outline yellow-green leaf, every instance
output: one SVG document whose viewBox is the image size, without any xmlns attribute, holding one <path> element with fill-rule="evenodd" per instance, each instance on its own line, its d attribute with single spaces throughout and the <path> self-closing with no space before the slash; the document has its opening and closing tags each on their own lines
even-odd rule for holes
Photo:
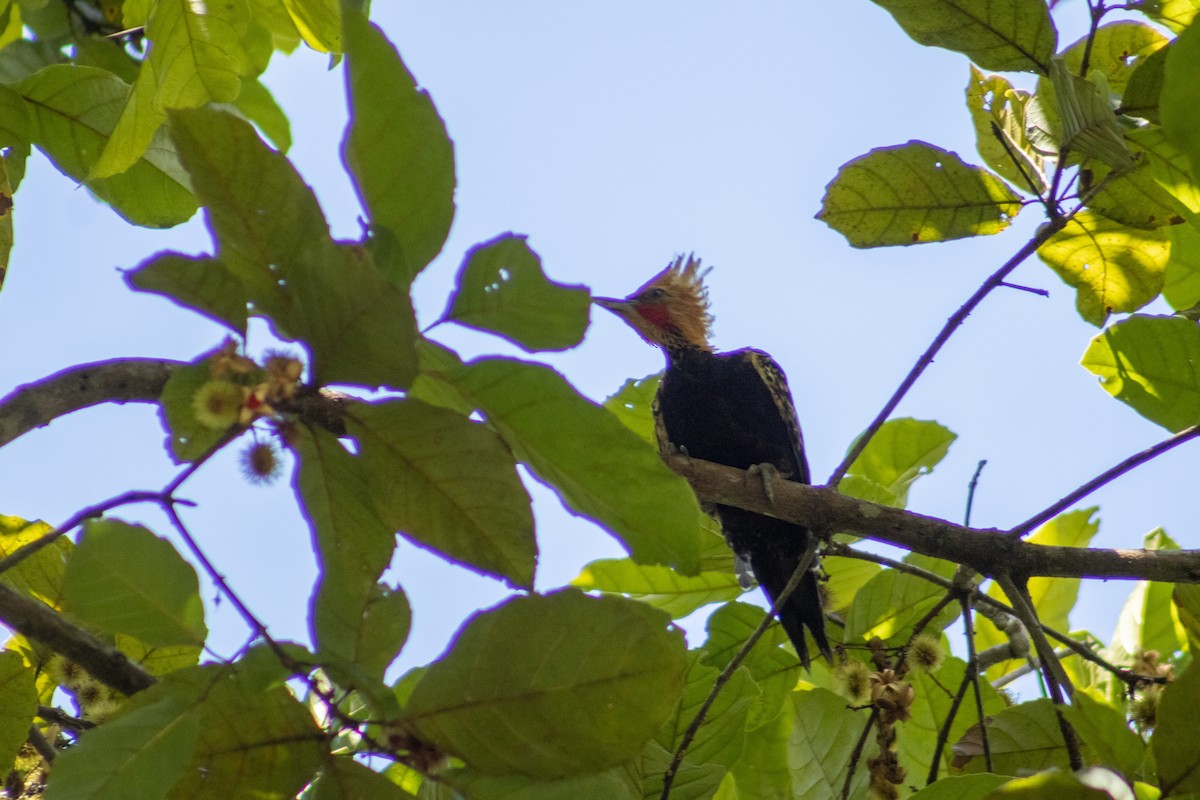
<svg viewBox="0 0 1200 800">
<path fill-rule="evenodd" d="M 37 709 L 38 700 L 34 668 L 26 664 L 20 654 L 10 650 L 0 651 L 0 764 L 11 766 L 21 747 L 29 737 L 29 730 Z"/>
<path fill-rule="evenodd" d="M 1135 311 L 1154 299 L 1161 292 L 1169 251 L 1166 232 L 1159 230 L 1141 230 L 1124 226 L 1096 213 L 1085 210 L 1066 223 L 1065 227 L 1050 237 L 1037 251 L 1040 258 L 1067 284 L 1077 288 L 1076 306 L 1082 318 L 1095 325 L 1102 325 L 1111 313 Z"/>
<path fill-rule="evenodd" d="M 985 75 L 971 64 L 969 81 L 966 92 L 967 103 L 975 129 L 977 148 L 987 167 L 1024 191 L 1043 192 L 1046 186 L 1043 170 L 1043 159 L 1029 140 L 1026 124 L 1026 108 L 1032 96 L 1027 92 L 1015 89 L 1007 79 L 998 75 Z"/>
<path fill-rule="evenodd" d="M 1159 779 L 1159 785 L 1165 794 L 1181 796 L 1200 790 L 1200 748 L 1196 747 L 1194 728 L 1196 710 L 1200 705 L 1200 671 L 1193 662 L 1178 678 L 1166 686 L 1157 713 L 1157 722 L 1151 744 Z"/>
<path fill-rule="evenodd" d="M 536 553 L 529 497 L 520 481 L 509 449 L 494 432 L 455 412 L 412 399 L 357 406 L 346 425 L 357 441 L 376 508 L 385 523 L 416 543 L 431 548 L 474 569 L 506 579 L 517 586 L 532 588 Z"/>
<path fill-rule="evenodd" d="M 342 39 L 341 20 L 339 12 L 339 0 L 282 0 L 296 28 L 307 44 L 314 49 L 323 52 L 338 53 L 342 52 Z"/>
<path fill-rule="evenodd" d="M 1070 73 L 1077 75 L 1081 73 L 1085 51 L 1088 56 L 1088 75 L 1097 70 L 1105 76 L 1109 90 L 1117 95 L 1123 93 L 1134 71 L 1152 54 L 1166 45 L 1169 40 L 1164 34 L 1147 24 L 1131 20 L 1123 20 L 1099 26 L 1089 48 L 1088 37 L 1084 37 L 1074 43 L 1062 54 L 1064 65 Z"/>
<path fill-rule="evenodd" d="M 656 565 L 639 564 L 629 559 L 605 559 L 588 563 L 571 583 L 583 590 L 622 594 L 668 613 L 674 618 L 681 618 L 708 604 L 736 599 L 744 591 L 735 575 L 730 572 L 702 572 L 695 576 L 684 576 L 669 568 Z"/>
<path fill-rule="evenodd" d="M 1193 176 L 1200 173 L 1200 26 L 1190 24 L 1170 46 L 1166 59 L 1163 83 L 1159 99 L 1159 112 L 1163 130 L 1169 139 L 1190 160 Z"/>
<path fill-rule="evenodd" d="M 1050 58 L 1056 50 L 1057 33 L 1044 0 L 892 0 L 873 0 L 877 4 L 888 10 L 909 36 L 920 44 L 941 47 L 963 53 L 982 68 L 1001 71 L 1025 71 L 1048 72 Z"/>
<path fill-rule="evenodd" d="M 1170 245 L 1170 256 L 1166 267 L 1162 295 L 1173 308 L 1180 311 L 1193 308 L 1200 302 L 1200 230 L 1190 224 L 1171 226 L 1168 230 L 1168 237 Z"/>
<path fill-rule="evenodd" d="M 456 292 L 452 296 L 445 317 L 474 328 L 493 332 L 517 344 L 527 351 L 562 350 L 578 345 L 587 329 L 591 304 L 589 291 L 581 286 L 570 286 L 550 281 L 542 271 L 540 258 L 528 245 L 525 237 L 509 233 L 477 246 L 468 251 L 458 276 Z"/>
<path fill-rule="evenodd" d="M 218 258 L 194 257 L 172 252 L 162 252 L 126 273 L 126 280 L 133 289 L 164 295 L 183 307 L 190 308 L 245 336 L 247 322 L 247 302 L 242 283 L 228 271 Z"/>
<path fill-rule="evenodd" d="M 54 608 L 59 608 L 62 594 L 62 582 L 66 567 L 66 560 L 73 546 L 67 537 L 59 537 L 53 544 L 43 547 L 20 563 L 0 574 L 0 581 L 25 595 L 39 600 Z M 42 521 L 28 521 L 16 516 L 0 515 L 0 558 L 6 557 L 22 547 L 30 544 L 53 532 L 53 527 Z"/>
<path fill-rule="evenodd" d="M 1177 33 L 1182 31 L 1189 26 L 1200 11 L 1200 3 L 1195 0 L 1145 0 L 1137 5 L 1138 10 Z"/>
<path fill-rule="evenodd" d="M 50 65 L 14 85 L 14 89 L 23 96 L 32 115 L 31 140 L 41 148 L 61 171 L 84 184 L 118 213 L 132 223 L 149 227 L 170 227 L 191 218 L 199 204 L 191 189 L 191 180 L 180 163 L 174 147 L 161 132 L 155 134 L 149 149 L 125 172 L 101 179 L 90 179 L 91 172 L 114 130 L 129 92 L 128 85 L 105 70 L 84 66 Z"/>
<path fill-rule="evenodd" d="M 930 472 L 946 455 L 957 435 L 937 422 L 905 418 L 888 420 L 874 435 L 863 452 L 851 466 L 839 490 L 853 496 L 899 507 L 906 506 L 909 488 L 917 478 Z"/>
<path fill-rule="evenodd" d="M 1007 227 L 1021 208 L 1019 197 L 1001 180 L 985 170 L 965 164 L 956 154 L 922 142 L 912 141 L 904 145 L 876 149 L 844 165 L 826 188 L 822 209 L 817 216 L 845 236 L 853 247 L 868 247 L 914 244 L 998 233 Z"/>
<path fill-rule="evenodd" d="M 1084 367 L 1099 377 L 1104 389 L 1148 419 L 1172 431 L 1178 431 L 1200 422 L 1200 330 L 1194 322 L 1181 317 L 1135 315 L 1108 328 L 1092 340 L 1081 361 Z"/>
<path fill-rule="evenodd" d="M 570 589 L 549 595 L 519 596 L 471 618 L 459 632 L 450 651 L 427 669 L 405 708 L 405 722 L 423 738 L 487 774 L 501 775 L 515 773 L 548 779 L 599 770 L 630 760 L 655 733 L 676 706 L 683 683 L 685 666 L 683 633 L 667 626 L 667 616 L 638 603 L 614 597 L 593 598 Z"/>
</svg>

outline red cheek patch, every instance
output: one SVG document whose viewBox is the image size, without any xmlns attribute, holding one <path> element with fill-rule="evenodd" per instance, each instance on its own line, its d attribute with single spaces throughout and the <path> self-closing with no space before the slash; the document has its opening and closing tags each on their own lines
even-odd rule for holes
<svg viewBox="0 0 1200 800">
<path fill-rule="evenodd" d="M 660 328 L 664 328 L 668 327 L 670 316 L 668 309 L 662 305 L 647 305 L 645 306 L 635 306 L 634 309 L 643 319 L 655 326 Z"/>
</svg>

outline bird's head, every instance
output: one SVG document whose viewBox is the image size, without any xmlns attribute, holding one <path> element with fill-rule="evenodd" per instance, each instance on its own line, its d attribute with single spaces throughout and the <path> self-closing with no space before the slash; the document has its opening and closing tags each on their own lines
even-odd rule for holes
<svg viewBox="0 0 1200 800">
<path fill-rule="evenodd" d="M 594 297 L 594 302 L 618 315 L 632 327 L 648 342 L 669 351 L 690 347 L 711 350 L 708 340 L 712 323 L 706 287 L 703 282 L 704 273 L 700 271 L 700 260 L 691 255 L 679 257 L 666 268 L 625 299 Z"/>
</svg>

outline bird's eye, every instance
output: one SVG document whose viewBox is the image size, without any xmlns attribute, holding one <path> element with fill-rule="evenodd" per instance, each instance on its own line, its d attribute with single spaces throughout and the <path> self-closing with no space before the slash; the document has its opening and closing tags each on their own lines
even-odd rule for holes
<svg viewBox="0 0 1200 800">
<path fill-rule="evenodd" d="M 663 299 L 666 295 L 666 291 L 661 288 L 653 288 L 648 290 L 642 295 L 642 299 L 647 300 L 654 301 Z"/>
</svg>

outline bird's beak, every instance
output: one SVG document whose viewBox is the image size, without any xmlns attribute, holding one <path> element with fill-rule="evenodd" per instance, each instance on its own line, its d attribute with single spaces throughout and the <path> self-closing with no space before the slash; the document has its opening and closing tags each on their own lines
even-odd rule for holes
<svg viewBox="0 0 1200 800">
<path fill-rule="evenodd" d="M 593 297 L 592 302 L 614 313 L 623 318 L 627 317 L 631 309 L 630 303 L 627 299 L 623 299 L 600 297 Z"/>
</svg>

